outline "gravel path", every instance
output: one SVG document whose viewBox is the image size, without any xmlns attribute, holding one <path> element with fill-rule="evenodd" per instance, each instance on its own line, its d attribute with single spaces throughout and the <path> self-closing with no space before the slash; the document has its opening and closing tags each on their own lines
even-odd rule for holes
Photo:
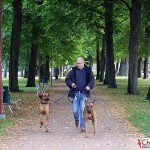
<svg viewBox="0 0 150 150">
<path fill-rule="evenodd" d="M 0 150 L 8 150 L 6 149 L 13 150 L 136 150 L 140 149 L 137 143 L 138 140 L 142 135 L 138 133 L 136 129 L 126 120 L 122 112 L 124 112 L 120 109 L 122 108 L 118 109 L 119 104 L 107 97 L 107 95 L 98 90 L 98 85 L 92 91 L 92 98 L 97 100 L 95 104 L 97 115 L 98 124 L 97 125 L 97 131 L 96 135 L 93 135 L 92 130 L 92 124 L 89 120 L 88 125 L 89 138 L 84 138 L 84 133 L 81 133 L 79 129 L 75 127 L 72 112 L 72 108 L 71 103 L 67 99 L 67 95 L 63 98 L 56 104 L 52 103 L 51 108 L 51 116 L 49 126 L 49 132 L 45 132 L 44 128 L 40 129 L 39 125 L 38 104 L 36 100 L 32 103 L 36 106 L 27 110 L 30 112 L 25 112 L 21 120 L 17 122 L 15 126 L 10 128 L 7 135 L 0 137 Z M 57 99 L 65 94 L 69 90 L 62 81 L 61 83 L 56 83 L 53 87 L 54 90 L 56 90 L 55 99 Z M 36 94 L 32 93 L 31 96 L 36 98 Z"/>
</svg>

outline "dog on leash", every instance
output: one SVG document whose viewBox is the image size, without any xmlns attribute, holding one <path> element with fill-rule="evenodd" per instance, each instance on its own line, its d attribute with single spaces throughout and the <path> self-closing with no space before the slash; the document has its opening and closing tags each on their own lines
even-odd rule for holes
<svg viewBox="0 0 150 150">
<path fill-rule="evenodd" d="M 94 102 L 97 100 L 91 100 L 93 101 L 89 100 L 87 101 L 85 101 L 85 106 L 83 116 L 84 114 L 85 128 L 85 137 L 88 137 L 87 127 L 87 123 L 89 119 L 90 120 L 92 121 L 93 129 L 94 130 L 93 133 L 94 135 L 96 132 L 97 121 L 96 116 L 96 111 L 94 107 Z"/>
<path fill-rule="evenodd" d="M 40 118 L 40 129 L 43 125 L 43 116 L 46 115 L 46 124 L 45 122 L 46 128 L 46 132 L 48 132 L 48 125 L 50 117 L 50 100 L 53 100 L 53 96 L 52 96 L 55 91 L 54 91 L 50 93 L 43 92 L 45 93 L 39 93 L 38 95 L 40 99 L 40 112 L 39 110 Z"/>
</svg>

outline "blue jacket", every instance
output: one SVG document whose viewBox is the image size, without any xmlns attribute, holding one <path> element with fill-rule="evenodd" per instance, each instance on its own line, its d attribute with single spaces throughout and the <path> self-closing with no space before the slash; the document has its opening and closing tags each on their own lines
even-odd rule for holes
<svg viewBox="0 0 150 150">
<path fill-rule="evenodd" d="M 73 88 L 72 87 L 72 83 L 75 83 L 76 85 L 76 71 L 77 67 L 74 67 L 68 74 L 65 80 L 66 84 L 70 89 L 68 96 L 69 97 L 74 98 L 75 96 L 75 90 L 77 89 Z M 86 75 L 86 86 L 89 86 L 91 90 L 94 86 L 95 79 L 92 71 L 91 68 L 85 65 Z M 90 91 L 87 91 L 86 96 L 89 97 L 90 97 Z"/>
</svg>

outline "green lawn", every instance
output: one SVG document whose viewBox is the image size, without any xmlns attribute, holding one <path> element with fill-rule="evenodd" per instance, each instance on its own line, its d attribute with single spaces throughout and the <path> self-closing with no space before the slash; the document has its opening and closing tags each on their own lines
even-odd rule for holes
<svg viewBox="0 0 150 150">
<path fill-rule="evenodd" d="M 15 125 L 15 122 L 20 118 L 16 116 L 12 116 L 10 117 L 6 117 L 6 119 L 1 119 L 0 122 L 0 135 L 3 135 L 6 131 L 8 127 Z"/>
<path fill-rule="evenodd" d="M 27 79 L 27 78 L 20 77 L 18 78 L 19 82 L 19 89 L 23 91 L 37 90 L 36 89 L 36 87 L 26 87 Z M 8 81 L 9 83 L 8 78 L 3 78 L 3 86 L 7 86 L 9 85 Z M 38 79 L 35 80 L 38 82 Z"/>
<path fill-rule="evenodd" d="M 150 137 L 150 102 L 147 100 L 146 99 L 147 92 L 150 85 L 150 79 L 138 79 L 138 89 L 140 93 L 141 94 L 135 95 L 126 95 L 127 91 L 127 81 L 128 81 L 126 77 L 117 77 L 117 89 L 112 89 L 105 87 L 107 86 L 102 86 L 101 85 L 100 90 L 108 91 L 106 92 L 111 96 L 113 96 L 120 100 L 123 104 L 123 106 L 125 110 L 126 116 L 131 123 L 136 127 L 140 129 L 142 133 L 143 133 L 148 137 Z"/>
</svg>

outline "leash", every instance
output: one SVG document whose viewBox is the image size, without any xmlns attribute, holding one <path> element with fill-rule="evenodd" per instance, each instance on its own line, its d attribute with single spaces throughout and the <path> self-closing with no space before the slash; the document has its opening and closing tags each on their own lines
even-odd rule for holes
<svg viewBox="0 0 150 150">
<path fill-rule="evenodd" d="M 62 99 L 65 95 L 67 95 L 68 92 L 66 92 L 63 96 L 53 102 L 56 103 Z"/>
<path fill-rule="evenodd" d="M 73 88 L 71 88 L 68 93 L 67 91 L 63 96 L 53 102 L 56 103 L 60 101 L 60 100 L 68 94 L 72 92 Z M 72 103 L 69 98 L 68 98 L 71 103 Z"/>
<path fill-rule="evenodd" d="M 60 101 L 60 100 L 68 94 L 70 94 L 74 89 L 75 88 L 71 88 L 68 93 L 67 91 L 63 96 L 53 102 L 56 103 Z M 68 97 L 68 100 L 72 103 L 73 103 L 73 99 L 70 97 Z M 84 95 L 86 96 L 87 94 L 87 90 L 86 90 Z"/>
</svg>

